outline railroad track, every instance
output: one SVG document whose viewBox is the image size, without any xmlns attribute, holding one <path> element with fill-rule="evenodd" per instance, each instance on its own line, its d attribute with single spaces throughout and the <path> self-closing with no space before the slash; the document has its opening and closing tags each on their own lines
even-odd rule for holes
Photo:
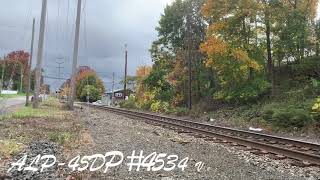
<svg viewBox="0 0 320 180">
<path fill-rule="evenodd" d="M 199 136 L 210 140 L 210 138 L 222 140 L 225 142 L 231 142 L 235 145 L 247 147 L 247 148 L 258 153 L 256 154 L 267 154 L 274 155 L 275 158 L 282 159 L 290 158 L 291 159 L 298 160 L 302 166 L 320 166 L 320 144 L 317 144 L 275 136 L 258 133 L 230 128 L 218 126 L 197 122 L 165 116 L 156 115 L 156 114 L 135 111 L 105 106 L 95 105 L 90 104 L 90 106 L 96 108 L 105 110 L 130 117 L 139 118 L 149 121 L 154 122 L 158 124 L 168 126 L 172 128 L 181 129 L 186 133 L 195 133 Z"/>
</svg>

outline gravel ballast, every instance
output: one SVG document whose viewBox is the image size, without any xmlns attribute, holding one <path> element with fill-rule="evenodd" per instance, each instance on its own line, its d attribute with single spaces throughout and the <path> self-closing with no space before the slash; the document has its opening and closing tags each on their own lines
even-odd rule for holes
<svg viewBox="0 0 320 180">
<path fill-rule="evenodd" d="M 84 147 L 81 151 L 84 155 L 101 154 L 112 151 L 122 151 L 125 157 L 131 155 L 133 151 L 139 152 L 143 150 L 146 156 L 152 152 L 165 153 L 171 155 L 178 155 L 180 159 L 189 157 L 188 167 L 183 172 L 177 168 L 173 171 L 168 172 L 164 171 L 152 172 L 148 172 L 143 168 L 138 172 L 133 171 L 129 172 L 125 162 L 121 166 L 104 173 L 92 172 L 81 176 L 91 179 L 164 179 L 215 179 L 219 180 L 226 179 L 262 179 L 309 179 L 311 180 L 320 178 L 319 168 L 315 167 L 302 168 L 289 166 L 286 161 L 280 161 L 269 159 L 265 157 L 254 155 L 246 151 L 239 150 L 237 147 L 206 141 L 200 138 L 196 138 L 190 135 L 183 133 L 179 133 L 172 130 L 149 124 L 142 121 L 132 119 L 101 110 L 91 109 L 87 109 L 77 110 L 77 113 L 85 123 L 93 141 L 88 147 Z M 199 173 L 194 165 L 198 162 L 203 162 L 204 166 Z"/>
</svg>

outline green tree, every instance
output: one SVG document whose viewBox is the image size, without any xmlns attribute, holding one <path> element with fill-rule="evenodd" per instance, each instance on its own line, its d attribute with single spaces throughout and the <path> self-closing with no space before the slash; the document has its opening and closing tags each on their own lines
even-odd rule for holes
<svg viewBox="0 0 320 180">
<path fill-rule="evenodd" d="M 101 94 L 99 90 L 95 86 L 91 85 L 86 85 L 82 90 L 80 95 L 79 98 L 82 102 L 87 102 L 85 101 L 94 102 L 98 100 L 101 99 Z"/>
<path fill-rule="evenodd" d="M 183 105 L 187 102 L 188 92 L 188 68 L 189 58 L 191 58 L 192 85 L 193 99 L 198 101 L 202 98 L 207 97 L 210 90 L 214 85 L 214 77 L 211 69 L 204 67 L 206 66 L 202 63 L 205 58 L 204 54 L 200 53 L 199 48 L 200 43 L 205 39 L 206 29 L 206 22 L 200 11 L 205 0 L 175 0 L 172 4 L 167 6 L 159 22 L 159 26 L 155 29 L 158 31 L 158 40 L 154 42 L 150 50 L 154 64 L 154 71 L 158 71 L 161 69 L 162 78 L 169 82 L 170 85 L 178 98 L 172 100 L 177 104 Z"/>
<path fill-rule="evenodd" d="M 77 74 L 76 81 L 76 92 L 77 98 L 83 101 L 87 101 L 86 100 L 84 97 L 84 96 L 86 93 L 90 93 L 93 88 L 91 88 L 91 86 L 95 88 L 98 92 L 99 96 L 98 97 L 101 97 L 101 95 L 103 95 L 105 91 L 105 88 L 102 81 L 94 71 L 90 69 L 82 71 L 81 71 Z M 89 84 L 90 88 L 85 89 Z M 93 97 L 97 97 L 95 93 Z M 90 98 L 93 99 L 95 99 L 94 98 Z M 89 90 L 91 91 L 86 91 Z M 93 92 L 95 92 L 94 90 Z M 89 94 L 88 95 L 89 97 Z"/>
</svg>

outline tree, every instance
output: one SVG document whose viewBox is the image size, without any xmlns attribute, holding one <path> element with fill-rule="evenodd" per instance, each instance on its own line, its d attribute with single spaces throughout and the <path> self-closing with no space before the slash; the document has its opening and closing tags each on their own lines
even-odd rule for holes
<svg viewBox="0 0 320 180">
<path fill-rule="evenodd" d="M 104 94 L 105 90 L 104 86 L 102 81 L 92 69 L 84 71 L 79 71 L 76 78 L 76 92 L 77 98 L 83 101 L 83 94 L 87 92 L 86 90 L 85 92 L 85 87 L 89 85 L 92 86 L 97 89 L 100 95 L 100 96 Z M 92 89 L 93 88 L 89 88 L 90 92 Z"/>
<path fill-rule="evenodd" d="M 175 0 L 172 4 L 167 6 L 159 22 L 159 26 L 155 29 L 158 31 L 158 40 L 154 42 L 150 50 L 154 63 L 153 70 L 163 69 L 162 75 L 163 75 L 162 79 L 166 79 L 172 87 L 173 91 L 176 91 L 176 96 L 180 96 L 179 101 L 186 104 L 188 97 L 188 91 L 189 87 L 187 85 L 189 80 L 188 67 L 190 58 L 192 89 L 192 96 L 197 101 L 207 96 L 208 89 L 212 88 L 214 84 L 212 76 L 209 72 L 212 70 L 206 68 L 202 62 L 205 58 L 204 54 L 200 53 L 199 48 L 200 43 L 205 39 L 206 23 L 204 18 L 201 13 L 201 8 L 205 0 Z M 174 74 L 179 74 L 179 78 Z"/>
<path fill-rule="evenodd" d="M 255 22 L 259 12 L 259 4 L 254 0 L 224 1 L 212 0 L 208 0 L 202 9 L 204 15 L 210 23 L 208 28 L 206 41 L 201 44 L 201 51 L 207 54 L 208 58 L 205 62 L 206 66 L 215 70 L 216 71 L 220 86 L 220 91 L 215 93 L 215 97 L 221 99 L 230 99 L 232 94 L 240 97 L 231 97 L 234 98 L 244 98 L 243 95 L 235 93 L 243 88 L 251 85 L 255 87 L 254 83 L 258 82 L 265 83 L 262 81 L 255 81 L 259 78 L 263 78 L 263 69 L 264 61 L 262 53 L 263 51 L 263 44 L 257 40 L 257 34 L 258 28 Z M 258 94 L 263 92 L 257 92 Z"/>
<path fill-rule="evenodd" d="M 4 60 L 0 62 L 1 66 L 1 68 L 0 72 L 4 71 L 4 83 L 3 81 L 4 88 L 11 89 L 17 89 L 22 90 L 25 88 L 28 78 L 27 80 L 28 61 L 30 56 L 29 53 L 21 50 L 22 51 L 14 51 L 5 56 Z"/>
<path fill-rule="evenodd" d="M 82 102 L 86 102 L 88 100 L 90 102 L 94 102 L 100 99 L 101 99 L 101 93 L 95 86 L 91 85 L 86 85 L 81 92 L 80 96 L 78 97 Z"/>
<path fill-rule="evenodd" d="M 83 101 L 87 101 L 87 99 L 86 95 L 87 95 L 90 101 L 95 101 L 99 99 L 105 92 L 105 88 L 103 82 L 98 76 L 96 72 L 94 70 L 87 66 L 80 66 L 76 76 L 76 96 L 79 100 Z M 70 92 L 70 79 L 63 83 L 63 84 L 60 89 L 60 96 L 67 96 Z"/>
</svg>

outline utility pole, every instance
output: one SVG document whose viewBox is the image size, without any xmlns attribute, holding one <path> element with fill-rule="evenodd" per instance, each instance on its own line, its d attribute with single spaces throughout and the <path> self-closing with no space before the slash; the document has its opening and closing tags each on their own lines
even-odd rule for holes
<svg viewBox="0 0 320 180">
<path fill-rule="evenodd" d="M 42 3 L 41 17 L 40 24 L 40 30 L 38 48 L 37 61 L 35 75 L 35 89 L 34 96 L 33 101 L 34 99 L 33 106 L 34 108 L 38 108 L 39 106 L 39 99 L 41 82 L 41 78 L 42 60 L 43 56 L 44 38 L 45 28 L 46 18 L 47 4 L 47 0 L 43 0 Z"/>
<path fill-rule="evenodd" d="M 112 90 L 111 103 L 113 106 L 114 96 L 114 92 L 115 78 L 115 74 L 113 71 L 112 76 Z"/>
<path fill-rule="evenodd" d="M 77 63 L 78 57 L 79 43 L 80 25 L 81 12 L 81 8 L 82 0 L 78 0 L 77 10 L 76 25 L 75 37 L 74 46 L 73 59 L 71 83 L 71 90 L 70 94 L 69 103 L 68 105 L 70 109 L 72 109 L 74 108 L 75 90 L 76 92 L 75 84 L 76 76 L 75 78 L 77 71 Z"/>
<path fill-rule="evenodd" d="M 0 91 L 0 95 L 2 90 L 3 90 L 4 84 L 4 78 L 5 64 L 5 55 L 3 59 L 2 69 L 1 82 L 0 87 L 1 85 Z"/>
<path fill-rule="evenodd" d="M 23 84 L 23 72 L 24 74 L 23 69 L 23 65 L 24 64 L 20 63 L 20 84 L 19 93 L 22 93 L 22 89 L 23 87 L 22 88 Z"/>
<path fill-rule="evenodd" d="M 126 92 L 127 86 L 126 88 L 127 84 L 127 56 L 128 58 L 127 44 L 125 44 L 125 71 L 124 82 L 124 86 L 123 97 L 125 101 L 126 96 Z"/>
<path fill-rule="evenodd" d="M 32 33 L 31 45 L 30 52 L 30 58 L 29 60 L 27 74 L 28 78 L 26 90 L 26 106 L 29 106 L 29 100 L 31 85 L 31 70 L 32 66 L 33 52 L 34 37 L 35 29 L 35 18 L 33 18 Z"/>
<path fill-rule="evenodd" d="M 112 76 L 112 97 L 113 95 L 114 91 L 115 79 L 114 81 L 115 77 L 115 73 L 113 71 Z"/>
<path fill-rule="evenodd" d="M 187 19 L 187 37 L 187 50 L 188 68 L 188 107 L 191 111 L 192 107 L 192 65 L 191 56 L 192 42 L 191 35 L 192 37 L 191 28 L 190 16 L 188 14 Z"/>
</svg>

